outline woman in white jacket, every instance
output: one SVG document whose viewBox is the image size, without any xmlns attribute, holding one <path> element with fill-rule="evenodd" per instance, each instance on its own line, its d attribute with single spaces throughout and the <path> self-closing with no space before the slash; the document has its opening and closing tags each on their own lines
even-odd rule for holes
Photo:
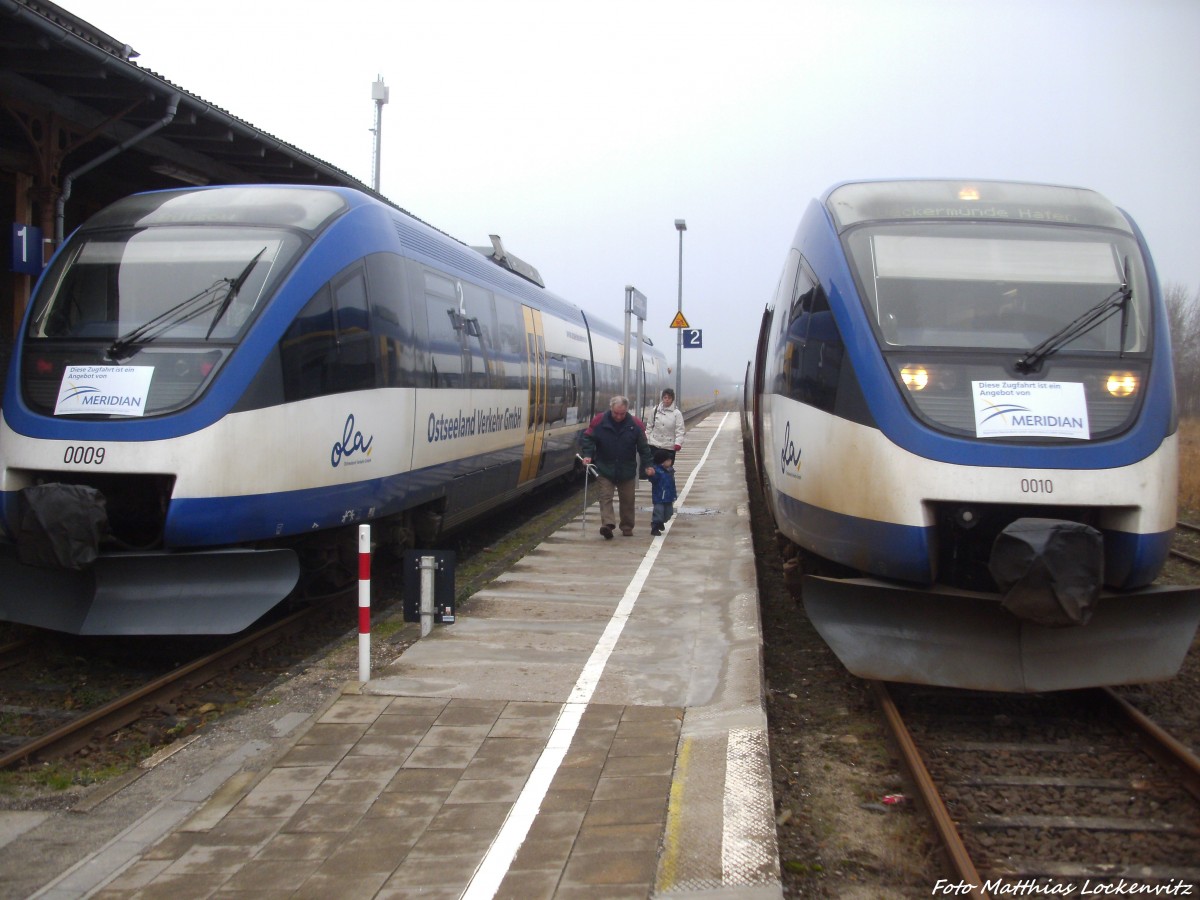
<svg viewBox="0 0 1200 900">
<path fill-rule="evenodd" d="M 675 405 L 675 391 L 668 388 L 662 391 L 661 402 L 653 411 L 647 430 L 647 439 L 652 449 L 661 449 L 670 453 L 673 462 L 677 451 L 681 449 L 685 434 L 683 414 Z"/>
</svg>

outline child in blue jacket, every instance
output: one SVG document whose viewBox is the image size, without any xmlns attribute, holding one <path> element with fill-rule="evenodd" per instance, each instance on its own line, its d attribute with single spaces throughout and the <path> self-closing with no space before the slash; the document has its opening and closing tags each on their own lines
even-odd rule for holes
<svg viewBox="0 0 1200 900">
<path fill-rule="evenodd" d="M 677 493 L 673 468 L 673 453 L 664 449 L 655 449 L 654 454 L 654 472 L 649 477 L 652 484 L 652 494 L 653 508 L 651 530 L 651 535 L 661 535 L 664 529 L 664 525 L 674 514 L 673 505 L 677 497 Z"/>
</svg>

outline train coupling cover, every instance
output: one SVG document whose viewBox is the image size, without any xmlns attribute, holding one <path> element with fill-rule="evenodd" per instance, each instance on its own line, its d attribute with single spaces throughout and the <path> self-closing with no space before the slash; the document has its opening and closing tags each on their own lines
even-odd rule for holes
<svg viewBox="0 0 1200 900">
<path fill-rule="evenodd" d="M 1000 595 L 939 587 L 910 587 L 868 578 L 838 579 L 809 575 L 802 580 L 801 593 L 806 612 L 817 631 L 851 673 L 863 678 L 1001 692 L 1031 693 L 1164 680 L 1178 673 L 1200 623 L 1200 586 L 1153 586 L 1126 593 L 1100 592 L 1087 624 L 1054 627 L 1019 618 L 1003 606 Z"/>
<path fill-rule="evenodd" d="M 245 629 L 289 595 L 300 578 L 299 560 L 290 549 L 254 550 L 240 549 L 179 553 L 153 552 L 100 555 L 84 569 L 38 567 L 21 561 L 13 544 L 0 544 L 0 620 L 81 635 L 134 635 L 233 634 Z"/>
</svg>

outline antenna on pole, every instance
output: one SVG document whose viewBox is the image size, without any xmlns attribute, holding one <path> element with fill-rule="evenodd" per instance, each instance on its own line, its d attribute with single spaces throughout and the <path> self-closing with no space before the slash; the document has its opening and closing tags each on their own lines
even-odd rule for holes
<svg viewBox="0 0 1200 900">
<path fill-rule="evenodd" d="M 372 98 L 376 105 L 375 125 L 372 131 L 374 135 L 373 160 L 373 177 L 372 188 L 378 194 L 380 187 L 382 110 L 389 98 L 389 91 L 380 74 L 372 86 Z"/>
</svg>

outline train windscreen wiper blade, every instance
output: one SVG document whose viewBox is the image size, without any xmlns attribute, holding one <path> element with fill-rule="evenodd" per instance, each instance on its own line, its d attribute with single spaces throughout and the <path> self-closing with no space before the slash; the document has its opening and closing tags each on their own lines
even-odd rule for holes
<svg viewBox="0 0 1200 900">
<path fill-rule="evenodd" d="M 209 327 L 205 337 L 210 337 L 217 324 L 238 294 L 260 257 L 265 253 L 267 248 L 264 246 L 250 261 L 236 278 L 229 282 L 230 288 L 223 299 Z"/>
<path fill-rule="evenodd" d="M 107 355 L 114 360 L 124 357 L 133 345 L 150 342 L 170 329 L 199 317 L 217 306 L 217 311 L 205 336 L 210 337 L 217 323 L 235 298 L 259 259 L 268 248 L 264 247 L 250 261 L 236 278 L 219 278 L 213 284 L 117 338 L 108 350 Z"/>
<path fill-rule="evenodd" d="M 1063 347 L 1096 327 L 1119 312 L 1122 314 L 1122 348 L 1124 340 L 1126 308 L 1133 292 L 1126 283 L 1058 331 L 1051 335 L 1029 351 L 1015 363 L 1015 370 L 1023 374 L 1037 370 L 1045 359 L 1057 352 Z"/>
<path fill-rule="evenodd" d="M 107 355 L 114 360 L 124 357 L 133 345 L 152 341 L 168 330 L 203 314 L 221 302 L 224 296 L 220 292 L 222 288 L 231 288 L 231 279 L 219 278 L 214 283 L 119 337 L 108 348 Z"/>
</svg>

